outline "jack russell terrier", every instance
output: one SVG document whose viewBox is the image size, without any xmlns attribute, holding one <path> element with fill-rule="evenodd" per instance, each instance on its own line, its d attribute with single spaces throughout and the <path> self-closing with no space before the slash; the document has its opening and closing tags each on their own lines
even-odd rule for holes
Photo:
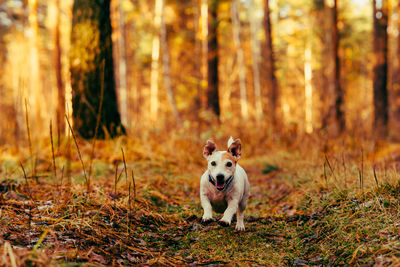
<svg viewBox="0 0 400 267">
<path fill-rule="evenodd" d="M 241 156 L 241 143 L 240 139 L 233 140 L 230 136 L 227 151 L 218 151 L 215 143 L 208 139 L 203 151 L 203 156 L 208 160 L 208 170 L 202 175 L 200 185 L 200 194 L 201 204 L 204 211 L 202 222 L 206 224 L 213 221 L 212 210 L 218 213 L 223 213 L 223 217 L 219 221 L 220 226 L 230 226 L 233 215 L 237 213 L 236 231 L 241 231 L 245 230 L 243 213 L 246 207 L 249 196 L 249 189 L 250 187 L 247 175 L 243 168 L 237 163 Z"/>
</svg>

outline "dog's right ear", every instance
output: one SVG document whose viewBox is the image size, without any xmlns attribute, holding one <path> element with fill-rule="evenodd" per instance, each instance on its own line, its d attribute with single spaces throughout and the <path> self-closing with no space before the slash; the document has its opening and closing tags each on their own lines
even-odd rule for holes
<svg viewBox="0 0 400 267">
<path fill-rule="evenodd" d="M 209 139 L 204 147 L 203 154 L 203 155 L 206 159 L 207 158 L 216 150 L 216 144 L 210 140 Z"/>
</svg>

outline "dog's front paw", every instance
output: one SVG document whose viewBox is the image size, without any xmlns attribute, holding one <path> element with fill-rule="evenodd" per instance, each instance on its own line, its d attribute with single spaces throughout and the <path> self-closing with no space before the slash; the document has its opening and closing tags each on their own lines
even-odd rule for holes
<svg viewBox="0 0 400 267">
<path fill-rule="evenodd" d="M 204 217 L 201 219 L 201 223 L 204 225 L 206 225 L 210 224 L 210 223 L 215 221 L 215 219 L 211 217 Z"/>
<path fill-rule="evenodd" d="M 237 224 L 235 228 L 236 231 L 245 231 L 245 227 L 242 223 L 242 225 L 239 225 Z"/>
<path fill-rule="evenodd" d="M 227 221 L 222 219 L 218 221 L 219 224 L 224 227 L 228 227 L 229 226 L 231 222 L 229 221 Z"/>
</svg>

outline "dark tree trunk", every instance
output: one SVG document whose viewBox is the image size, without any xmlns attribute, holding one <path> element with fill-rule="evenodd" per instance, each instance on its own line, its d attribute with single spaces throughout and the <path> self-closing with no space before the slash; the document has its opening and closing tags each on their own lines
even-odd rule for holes
<svg viewBox="0 0 400 267">
<path fill-rule="evenodd" d="M 332 8 L 332 22 L 331 27 L 332 27 L 331 31 L 332 35 L 332 58 L 333 66 L 332 81 L 332 85 L 335 97 L 334 109 L 335 111 L 336 120 L 338 132 L 341 133 L 345 130 L 345 118 L 343 109 L 344 105 L 344 93 L 340 81 L 340 69 L 339 46 L 339 42 L 340 40 L 338 30 L 338 17 L 337 0 L 334 0 L 334 4 Z"/>
<path fill-rule="evenodd" d="M 263 74 L 266 83 L 264 87 L 269 88 L 269 101 L 270 109 L 269 113 L 271 117 L 272 124 L 277 127 L 278 119 L 278 106 L 279 96 L 277 80 L 275 74 L 275 63 L 273 51 L 272 33 L 272 29 L 270 19 L 269 0 L 265 0 L 264 13 L 264 18 L 263 22 L 265 34 L 266 39 L 263 45 L 263 54 L 264 60 Z"/>
<path fill-rule="evenodd" d="M 108 136 L 114 137 L 125 133 L 125 129 L 121 123 L 120 116 L 118 109 L 115 85 L 112 51 L 110 11 L 110 0 L 75 0 L 73 8 L 73 16 L 71 38 L 70 65 L 71 71 L 72 98 L 74 127 L 82 138 L 104 138 Z M 95 136 L 98 114 L 100 114 L 100 123 L 98 129 L 97 136 Z"/>
<path fill-rule="evenodd" d="M 374 126 L 379 136 L 383 136 L 387 134 L 388 118 L 388 103 L 387 80 L 387 63 L 388 41 L 387 31 L 388 15 L 387 0 L 382 0 L 382 6 L 377 6 L 376 0 L 373 0 L 373 23 L 374 27 L 373 36 L 373 48 L 375 60 L 374 59 L 373 78 L 374 106 Z"/>
<path fill-rule="evenodd" d="M 218 18 L 217 13 L 219 0 L 212 0 L 209 6 L 208 10 L 209 14 L 208 23 L 208 77 L 207 100 L 207 108 L 219 117 L 220 113 L 219 96 L 218 84 L 219 80 L 218 75 L 218 40 L 217 36 Z"/>
</svg>

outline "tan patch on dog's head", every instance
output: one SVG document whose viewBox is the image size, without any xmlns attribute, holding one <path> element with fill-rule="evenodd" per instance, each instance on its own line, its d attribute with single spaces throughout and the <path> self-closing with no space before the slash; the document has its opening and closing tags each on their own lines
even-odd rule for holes
<svg viewBox="0 0 400 267">
<path fill-rule="evenodd" d="M 237 161 L 235 157 L 231 154 L 228 152 L 225 153 L 223 153 L 222 156 L 222 161 L 225 161 L 227 159 L 231 160 L 236 166 Z"/>
</svg>

